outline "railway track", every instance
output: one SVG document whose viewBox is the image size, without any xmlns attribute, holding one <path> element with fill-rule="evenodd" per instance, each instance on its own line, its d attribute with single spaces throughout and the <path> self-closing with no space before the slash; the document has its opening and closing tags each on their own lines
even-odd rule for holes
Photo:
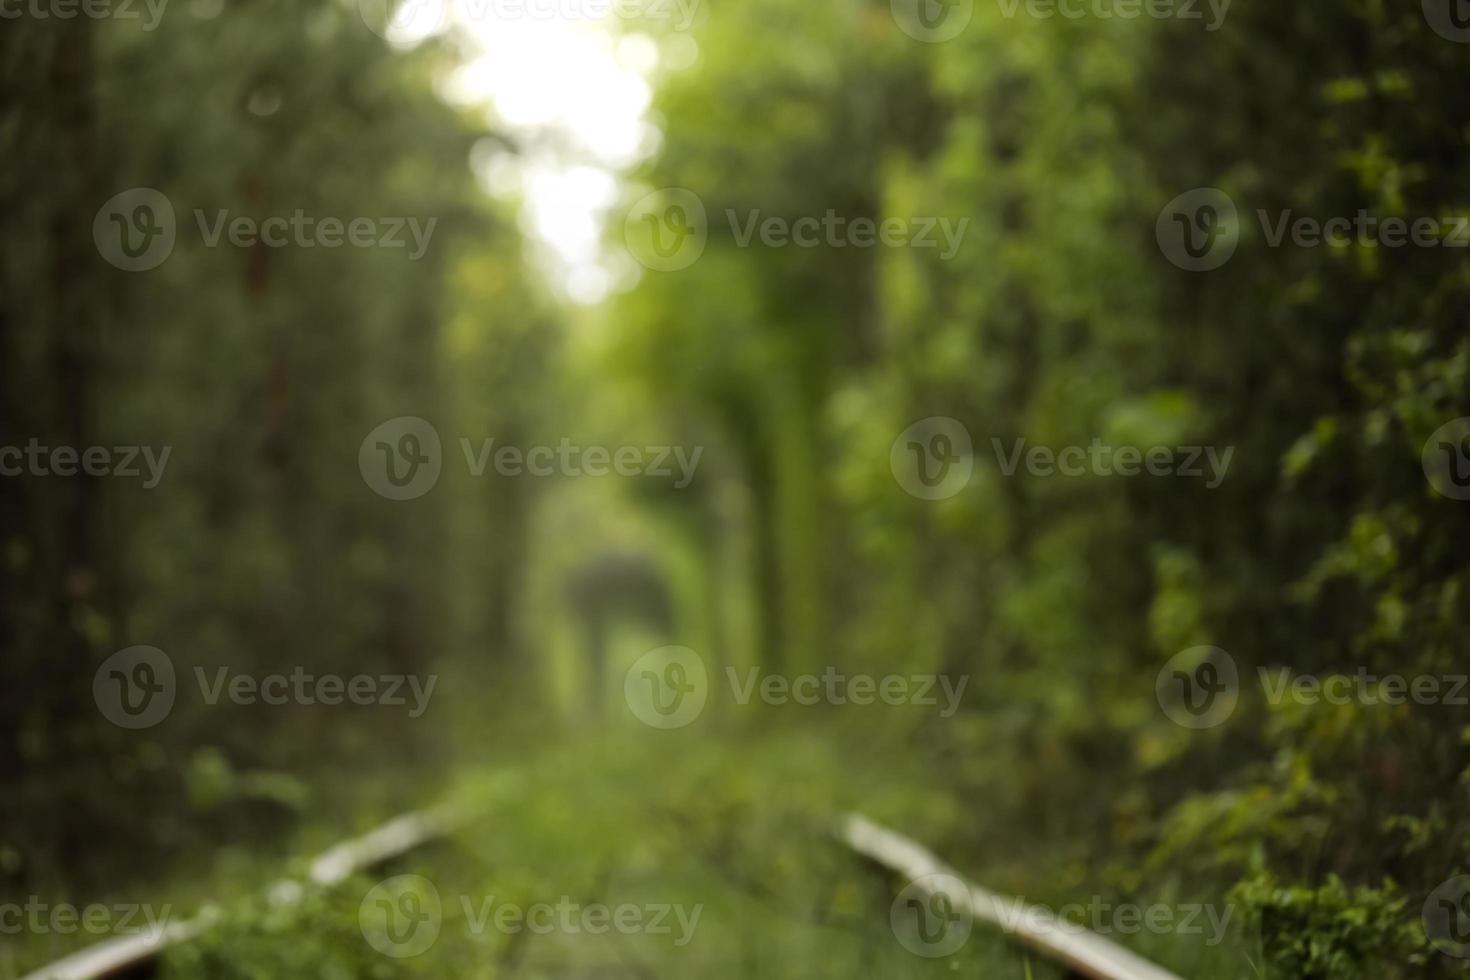
<svg viewBox="0 0 1470 980">
<path fill-rule="evenodd" d="M 1065 926 L 1049 912 L 994 893 L 973 884 L 914 841 L 856 814 L 847 816 L 838 828 L 838 837 L 850 850 L 898 875 L 929 896 L 946 898 L 952 908 L 971 916 L 978 923 L 1001 929 L 1042 957 L 1066 967 L 1072 976 L 1089 980 L 1178 980 L 1182 978 L 1091 932 Z"/>
<path fill-rule="evenodd" d="M 974 924 L 1003 931 L 1010 939 L 1082 980 L 1179 980 L 1183 979 L 1096 934 L 1060 923 L 1043 910 L 991 892 L 972 883 L 915 841 L 855 813 L 840 819 L 833 835 L 852 854 L 896 877 L 926 897 L 943 900 L 959 914 L 972 917 Z M 313 859 L 303 880 L 283 880 L 268 890 L 267 901 L 277 906 L 299 903 L 306 887 L 333 888 L 358 872 L 371 871 L 474 822 L 476 815 L 454 807 L 445 806 L 400 816 L 365 835 L 342 842 Z M 147 932 L 97 943 L 25 976 L 21 980 L 98 980 L 149 975 L 166 949 L 193 941 L 219 924 L 224 916 L 218 908 L 206 907 L 190 919 L 154 928 Z"/>
<path fill-rule="evenodd" d="M 317 856 L 310 864 L 304 882 L 285 878 L 271 887 L 266 900 L 279 907 L 298 903 L 307 885 L 323 888 L 335 887 L 356 872 L 373 869 L 466 825 L 472 818 L 460 809 L 446 806 L 403 815 L 362 836 L 344 841 Z M 206 906 L 190 919 L 154 927 L 137 934 L 100 942 L 24 976 L 21 980 L 92 980 L 144 974 L 166 949 L 195 940 L 222 920 L 219 909 Z"/>
</svg>

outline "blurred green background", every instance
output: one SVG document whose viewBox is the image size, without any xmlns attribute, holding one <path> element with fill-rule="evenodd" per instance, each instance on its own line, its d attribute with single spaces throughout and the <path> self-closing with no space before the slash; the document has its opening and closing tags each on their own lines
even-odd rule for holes
<svg viewBox="0 0 1470 980">
<path fill-rule="evenodd" d="M 373 12 L 333 0 L 173 0 L 156 22 L 10 7 L 0 30 L 0 445 L 172 447 L 161 482 L 27 474 L 0 479 L 0 900 L 245 902 L 295 856 L 425 800 L 481 791 L 505 814 L 428 866 L 557 895 L 627 869 L 708 904 L 702 944 L 640 953 L 629 975 L 790 976 L 1049 975 L 1008 948 L 978 943 L 952 965 L 908 957 L 888 933 L 886 887 L 820 842 L 823 823 L 846 807 L 887 819 L 990 887 L 1037 901 L 1227 902 L 1238 913 L 1223 949 L 1172 936 L 1114 937 L 1189 977 L 1467 977 L 1470 962 L 1433 950 L 1420 912 L 1431 891 L 1470 868 L 1470 715 L 1460 704 L 1270 703 L 1256 674 L 1446 676 L 1469 671 L 1470 507 L 1427 481 L 1420 457 L 1438 429 L 1470 412 L 1470 265 L 1455 247 L 1273 247 L 1258 213 L 1446 219 L 1470 213 L 1470 46 L 1442 28 L 1453 2 L 1235 0 L 1224 19 L 1036 16 L 1003 2 L 703 0 L 685 25 L 654 6 L 582 25 L 630 74 L 631 144 L 609 157 L 576 142 L 603 115 L 587 73 L 554 88 L 571 126 L 515 102 L 552 84 L 501 50 L 499 81 L 474 86 L 475 32 L 462 25 L 412 39 L 372 28 Z M 171 967 L 177 976 L 618 976 L 613 970 L 442 942 L 430 962 L 384 960 L 361 943 L 351 891 L 283 916 L 252 912 Z M 968 681 L 960 707 L 736 704 L 723 679 L 754 667 L 767 674 L 935 675 Z M 290 215 L 436 219 L 427 250 L 209 245 L 193 214 Z M 193 678 L 232 674 L 435 675 L 430 707 L 207 704 Z M 1224 480 L 1004 472 L 993 445 L 1234 447 Z M 473 475 L 460 445 L 700 448 L 694 478 Z M 826 215 L 967 222 L 959 248 L 780 246 L 739 240 L 751 214 L 793 220 Z M 709 669 L 710 705 L 691 726 L 659 732 L 630 712 L 623 679 L 642 653 L 669 643 L 693 649 Z M 1154 692 L 1161 668 L 1200 645 L 1228 650 L 1241 676 L 1239 704 L 1225 723 L 1199 731 L 1174 723 Z M 180 694 L 162 723 L 128 731 L 99 712 L 93 680 L 111 655 L 140 644 L 168 653 Z M 1181 269 L 1160 245 L 1160 211 L 1194 188 L 1219 188 L 1240 208 L 1235 255 L 1207 273 Z M 442 477 L 421 497 L 387 500 L 358 461 L 370 432 L 402 416 L 426 419 L 442 440 Z M 176 210 L 177 242 L 156 269 L 119 269 L 92 233 L 107 201 L 140 186 L 162 192 Z M 973 438 L 973 476 L 944 500 L 909 493 L 892 450 L 913 423 L 952 418 Z M 672 187 L 703 206 L 702 252 L 678 269 L 651 268 L 638 217 Z M 0 935 L 0 977 L 20 976 L 87 937 Z M 954 37 L 920 39 L 914 12 L 965 21 Z M 581 228 L 581 258 L 554 246 Z M 692 859 L 710 845 L 720 872 Z"/>
</svg>

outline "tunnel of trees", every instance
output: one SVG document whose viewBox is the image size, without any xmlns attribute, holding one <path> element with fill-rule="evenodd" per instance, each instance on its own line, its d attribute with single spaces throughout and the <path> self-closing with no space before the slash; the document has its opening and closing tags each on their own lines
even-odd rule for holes
<svg viewBox="0 0 1470 980">
<path fill-rule="evenodd" d="M 250 854 L 279 856 L 500 767 L 533 766 L 508 836 L 577 856 L 583 835 L 554 816 L 648 802 L 681 830 L 752 825 L 711 852 L 726 878 L 750 883 L 792 861 L 783 820 L 837 805 L 873 806 L 1011 891 L 1036 897 L 1204 895 L 1238 910 L 1226 949 L 1157 953 L 1191 977 L 1464 977 L 1467 963 L 1427 943 L 1421 911 L 1434 889 L 1470 869 L 1470 716 L 1461 700 L 1270 698 L 1275 677 L 1346 678 L 1379 693 L 1385 678 L 1452 678 L 1470 670 L 1470 506 L 1425 475 L 1442 427 L 1470 414 L 1470 267 L 1458 215 L 1470 214 L 1470 47 L 1432 2 L 1236 0 L 1213 31 L 1195 20 L 1008 17 L 1006 3 L 975 2 L 968 29 L 942 43 L 916 42 L 886 1 L 707 0 L 690 29 L 698 60 L 650 70 L 657 149 L 621 177 L 605 249 L 626 252 L 623 213 L 651 193 L 683 188 L 706 209 L 708 243 L 687 269 L 636 268 L 599 304 L 569 303 L 532 260 L 516 199 L 486 194 L 472 161 L 538 152 L 492 117 L 443 99 L 439 83 L 460 56 L 452 32 L 412 46 L 387 43 L 335 0 L 175 0 L 152 31 L 126 20 L 20 16 L 0 22 L 0 446 L 170 447 L 162 480 L 42 476 L 0 477 L 0 896 L 211 895 L 252 877 Z M 959 711 L 738 710 L 724 677 L 828 670 L 969 678 Z M 208 704 L 195 678 L 293 671 L 437 675 L 433 709 L 416 718 L 380 708 Z M 214 214 L 287 215 L 434 216 L 432 247 L 410 262 L 403 250 L 210 247 Z M 493 435 L 499 444 L 702 447 L 694 477 L 516 479 L 473 471 L 466 447 Z M 733 218 L 922 215 L 967 224 L 958 249 L 752 246 Z M 1071 477 L 1001 466 L 1020 438 L 1028 446 L 1230 447 L 1222 479 Z M 654 733 L 627 716 L 623 677 L 641 653 L 668 643 L 698 651 L 722 697 L 687 731 Z M 165 723 L 131 731 L 98 712 L 93 683 L 107 658 L 140 644 L 168 652 L 180 693 Z M 367 434 L 402 417 L 427 420 L 442 442 L 442 476 L 422 497 L 388 500 L 358 470 Z M 106 259 L 97 243 L 98 209 L 130 188 L 155 188 L 173 205 L 176 240 L 166 262 L 139 274 Z M 895 480 L 894 442 L 919 419 L 956 419 L 974 440 L 964 491 L 929 500 Z M 1228 651 L 1241 694 L 1224 724 L 1187 728 L 1159 707 L 1160 670 L 1202 647 Z M 1181 267 L 1159 248 L 1161 209 L 1203 187 L 1237 207 L 1230 261 L 1205 273 Z M 1366 214 L 1443 222 L 1436 248 L 1273 244 L 1281 221 Z M 320 926 L 292 963 L 207 947 L 176 976 L 313 974 L 342 931 Z M 69 947 L 48 935 L 0 955 L 0 976 L 18 976 Z M 823 976 L 843 962 L 816 941 L 771 975 Z M 347 960 L 334 976 L 414 976 L 412 962 Z M 457 961 L 424 967 L 431 976 L 518 976 L 510 956 L 482 974 Z M 623 21 L 665 50 L 688 39 L 664 22 Z M 579 786 L 569 798 L 537 782 L 556 768 Z M 607 853 L 563 859 L 590 882 Z M 1444 441 L 1453 488 L 1470 447 Z"/>
</svg>

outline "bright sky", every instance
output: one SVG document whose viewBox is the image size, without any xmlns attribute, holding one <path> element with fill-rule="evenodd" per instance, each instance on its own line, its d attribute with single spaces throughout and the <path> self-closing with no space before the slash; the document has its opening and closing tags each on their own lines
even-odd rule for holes
<svg viewBox="0 0 1470 980">
<path fill-rule="evenodd" d="M 621 173 L 658 149 L 660 132 L 648 119 L 653 74 L 659 69 L 687 67 L 697 59 L 696 43 L 684 32 L 673 32 L 663 44 L 613 21 L 610 3 L 593 0 L 403 0 L 386 33 L 395 44 L 413 45 L 453 24 L 466 41 L 467 59 L 444 86 L 443 97 L 455 103 L 486 106 L 496 127 L 507 131 L 524 149 L 518 156 L 487 144 L 472 161 L 488 193 L 523 201 L 522 223 L 551 282 L 575 303 L 596 304 L 614 287 L 637 277 L 637 266 L 623 254 L 607 254 L 603 246 L 603 225 L 617 198 Z"/>
</svg>

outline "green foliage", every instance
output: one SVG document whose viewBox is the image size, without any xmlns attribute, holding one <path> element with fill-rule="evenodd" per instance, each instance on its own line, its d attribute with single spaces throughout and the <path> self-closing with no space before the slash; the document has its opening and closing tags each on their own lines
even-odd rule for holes
<svg viewBox="0 0 1470 980">
<path fill-rule="evenodd" d="M 1062 851 L 1112 855 L 1106 877 L 1121 887 L 1183 879 L 1217 893 L 1264 868 L 1307 890 L 1334 876 L 1367 889 L 1386 879 L 1421 895 L 1463 867 L 1470 808 L 1444 797 L 1468 769 L 1456 708 L 1268 704 L 1257 671 L 1334 676 L 1462 673 L 1468 516 L 1425 484 L 1419 452 L 1437 426 L 1468 413 L 1464 266 L 1450 249 L 1268 248 L 1255 215 L 1459 215 L 1470 201 L 1465 105 L 1451 97 L 1464 49 L 1428 30 L 1418 5 L 1348 4 L 1322 9 L 1240 0 L 1218 33 L 1184 22 L 1009 18 L 977 4 L 972 26 L 944 45 L 911 44 L 875 4 L 801 16 L 791 27 L 824 55 L 795 61 L 752 40 L 789 16 L 777 3 L 751 3 L 698 31 L 702 64 L 661 87 L 666 145 L 644 180 L 699 193 L 712 215 L 708 253 L 686 273 L 650 275 L 616 307 L 626 332 L 617 363 L 648 385 L 696 378 L 656 404 L 698 418 L 741 447 L 736 489 L 750 495 L 753 538 L 794 540 L 824 560 L 757 562 L 770 648 L 851 663 L 937 664 L 984 679 L 963 717 L 934 736 L 971 799 L 1022 840 L 1044 839 L 1032 876 L 1048 880 Z M 739 249 L 720 227 L 727 207 L 793 215 L 844 206 L 856 215 L 966 217 L 971 232 L 951 262 L 922 250 Z M 1236 450 L 1228 477 L 1214 490 L 1181 480 L 1003 477 L 991 463 L 991 439 L 1041 444 L 1202 445 Z M 886 447 L 911 421 L 934 414 L 960 419 L 975 437 L 976 475 L 963 495 L 937 504 L 909 499 L 893 484 Z M 1193 733 L 1165 720 L 1152 699 L 1155 676 L 1168 657 L 1201 643 L 1226 648 L 1241 668 L 1242 702 L 1225 728 Z M 1204 275 L 1179 271 L 1160 255 L 1152 233 L 1162 206 L 1183 190 L 1224 187 L 1241 210 L 1242 244 L 1228 266 Z M 1394 951 L 1417 908 L 1382 903 L 1358 930 Z M 817 653 L 783 604 L 818 597 L 798 621 L 822 624 Z"/>
<path fill-rule="evenodd" d="M 227 924 L 168 954 L 162 974 L 167 978 L 210 977 L 222 980 L 252 980 L 291 975 L 310 975 L 332 980 L 362 977 L 383 980 L 430 976 L 424 965 L 382 956 L 364 941 L 358 919 L 358 903 L 354 899 L 372 885 L 355 878 L 347 888 L 332 892 L 309 891 L 296 904 L 272 904 L 266 901 L 242 902 L 228 910 Z"/>
<path fill-rule="evenodd" d="M 1231 899 L 1241 905 L 1252 929 L 1258 930 L 1266 977 L 1299 980 L 1349 980 L 1414 976 L 1423 964 L 1424 930 L 1405 924 L 1407 900 L 1391 886 L 1376 888 L 1365 886 L 1349 889 L 1334 875 L 1317 887 L 1285 886 L 1268 874 L 1259 874 L 1241 882 L 1231 891 Z"/>
<path fill-rule="evenodd" d="M 11 683 L 0 685 L 0 769 L 22 775 L 0 801 L 0 882 L 20 889 L 64 875 L 87 889 L 155 866 L 162 856 L 226 837 L 268 838 L 333 798 L 303 788 L 322 766 L 365 755 L 408 774 L 444 715 L 405 725 L 399 712 L 208 705 L 197 694 L 196 673 L 428 674 L 444 650 L 503 645 L 512 628 L 505 603 L 485 602 L 514 584 L 519 502 L 491 498 L 503 526 L 485 527 L 473 495 L 453 486 L 410 509 L 373 495 L 357 471 L 358 446 L 372 428 L 398 415 L 430 417 L 452 449 L 463 416 L 510 429 L 534 402 L 513 397 L 504 374 L 534 392 L 545 321 L 538 292 L 523 279 L 520 236 L 477 190 L 467 162 L 487 123 L 444 105 L 432 87 L 450 54 L 438 45 L 399 51 L 366 30 L 356 4 L 253 1 L 210 12 L 208 4 L 176 4 L 150 33 L 124 18 L 8 17 L 2 41 L 5 260 L 0 265 L 0 443 L 169 447 L 168 467 L 157 489 L 120 479 L 0 479 L 0 638 Z M 436 224 L 423 257 L 410 262 L 407 249 L 211 247 L 197 225 L 221 215 L 259 219 L 301 212 L 316 219 L 411 218 Z M 138 644 L 160 647 L 173 661 L 181 695 L 166 722 L 138 733 L 108 724 L 93 704 L 92 675 L 113 651 Z M 107 199 L 129 187 L 154 187 L 173 203 L 178 238 L 166 262 L 141 275 L 112 268 L 93 244 L 92 219 Z M 112 837 L 130 842 L 71 868 L 80 841 Z M 450 572 L 473 561 L 474 584 Z"/>
<path fill-rule="evenodd" d="M 859 751 L 814 729 L 789 729 L 771 738 L 697 739 L 674 745 L 647 731 L 568 743 L 539 752 L 518 769 L 461 772 L 460 792 L 477 800 L 489 815 L 450 841 L 328 890 L 273 890 L 276 899 L 240 903 L 220 913 L 217 928 L 166 957 L 165 978 L 211 977 L 223 980 L 256 980 L 304 973 L 325 977 L 555 977 L 571 970 L 601 972 L 635 969 L 642 975 L 839 978 L 867 970 L 906 980 L 952 976 L 955 971 L 1007 978 L 1022 977 L 1022 956 L 999 936 L 976 931 L 956 956 L 936 959 L 918 957 L 895 943 L 888 920 L 895 885 L 833 841 L 831 815 L 850 807 L 856 795 L 847 774 L 858 756 L 888 794 L 875 802 L 884 818 L 911 825 L 935 804 L 902 754 L 875 741 Z M 433 895 L 440 913 L 436 938 L 423 951 L 398 958 L 373 948 L 362 912 L 380 879 L 413 874 L 416 894 Z M 669 932 L 498 927 L 495 916 L 502 907 L 678 906 L 685 918 L 668 913 Z M 1050 967 L 1027 973 L 1043 980 L 1061 975 Z"/>
<path fill-rule="evenodd" d="M 242 0 L 221 17 L 181 14 L 148 38 L 118 22 L 10 20 L 0 36 L 3 252 L 0 256 L 0 441 L 173 446 L 167 502 L 126 485 L 0 479 L 0 640 L 14 684 L 0 685 L 0 771 L 19 774 L 0 803 L 0 879 L 10 889 L 137 880 L 160 855 L 200 852 L 221 835 L 248 846 L 357 799 L 324 775 L 368 767 L 384 793 L 410 799 L 457 743 L 508 756 L 562 725 L 602 725 L 632 648 L 667 640 L 698 645 L 712 666 L 945 673 L 972 679 L 963 712 L 939 725 L 898 713 L 823 729 L 929 774 L 922 792 L 858 753 L 833 761 L 776 712 L 710 713 L 710 726 L 737 735 L 771 725 L 781 742 L 759 763 L 693 747 L 677 793 L 565 761 L 583 786 L 541 785 L 487 867 L 543 887 L 529 853 L 576 872 L 613 862 L 653 797 L 698 841 L 726 836 L 736 872 L 798 888 L 826 859 L 787 843 L 824 806 L 868 804 L 891 811 L 1015 892 L 1235 895 L 1258 927 L 1260 970 L 1284 977 L 1389 977 L 1458 967 L 1425 947 L 1416 899 L 1470 866 L 1470 731 L 1459 706 L 1269 702 L 1261 673 L 1337 679 L 1462 675 L 1470 597 L 1470 510 L 1426 484 L 1420 456 L 1432 432 L 1470 411 L 1470 275 L 1457 249 L 1271 247 L 1257 216 L 1462 216 L 1470 206 L 1470 109 L 1462 95 L 1467 48 L 1436 35 L 1416 2 L 1236 0 L 1218 32 L 1188 21 L 1033 18 L 977 2 L 971 27 L 944 44 L 916 44 L 883 0 L 721 2 L 697 20 L 692 66 L 654 70 L 659 151 L 622 185 L 626 204 L 659 187 L 691 189 L 710 215 L 709 246 L 690 269 L 626 275 L 628 290 L 592 311 L 551 308 L 528 278 L 512 217 L 479 197 L 466 164 L 478 139 L 510 145 L 434 93 L 457 53 L 453 40 L 401 51 L 363 30 L 353 3 Z M 455 714 L 413 728 L 391 717 L 180 706 L 165 726 L 126 733 L 96 717 L 88 685 L 103 657 L 134 642 L 164 647 L 186 680 L 197 670 L 443 671 Z M 460 434 L 512 442 L 665 442 L 707 449 L 694 486 L 554 486 L 448 476 L 429 497 L 400 507 L 367 491 L 353 465 L 363 435 L 402 414 L 434 420 L 452 457 Z M 436 248 L 412 266 L 393 255 L 212 249 L 188 237 L 156 273 L 134 277 L 99 262 L 89 232 L 99 202 L 134 185 L 161 188 L 189 224 L 193 208 L 438 216 Z M 417 965 L 363 961 L 344 898 L 314 894 L 294 909 L 257 907 L 180 975 L 414 975 Z M 1234 453 L 1218 487 L 1183 479 L 1005 474 L 994 452 L 1022 437 L 1033 445 L 1206 446 Z M 961 249 L 769 248 L 737 242 L 725 215 L 820 216 L 965 220 Z M 1207 644 L 1231 652 L 1243 683 L 1234 716 L 1207 732 L 1174 725 L 1155 702 L 1157 672 L 1178 652 Z M 1242 217 L 1238 253 L 1209 274 L 1176 269 L 1154 241 L 1164 203 L 1199 186 L 1224 189 Z M 973 435 L 975 476 L 952 500 L 919 501 L 894 481 L 889 447 L 917 418 L 956 418 Z M 630 558 L 671 596 L 663 622 L 568 584 L 609 556 Z M 513 739 L 488 746 L 486 717 L 506 704 L 530 705 Z M 680 858 L 640 839 L 631 847 L 644 868 Z M 609 609 L 611 639 L 593 651 L 591 606 Z M 75 866 L 74 855 L 99 836 L 128 841 Z M 770 783 L 754 768 L 789 757 L 792 771 Z M 864 966 L 861 941 L 824 965 Z M 854 916 L 872 911 L 870 894 L 834 903 Z M 589 824 L 606 833 L 602 845 L 572 841 Z"/>
</svg>

